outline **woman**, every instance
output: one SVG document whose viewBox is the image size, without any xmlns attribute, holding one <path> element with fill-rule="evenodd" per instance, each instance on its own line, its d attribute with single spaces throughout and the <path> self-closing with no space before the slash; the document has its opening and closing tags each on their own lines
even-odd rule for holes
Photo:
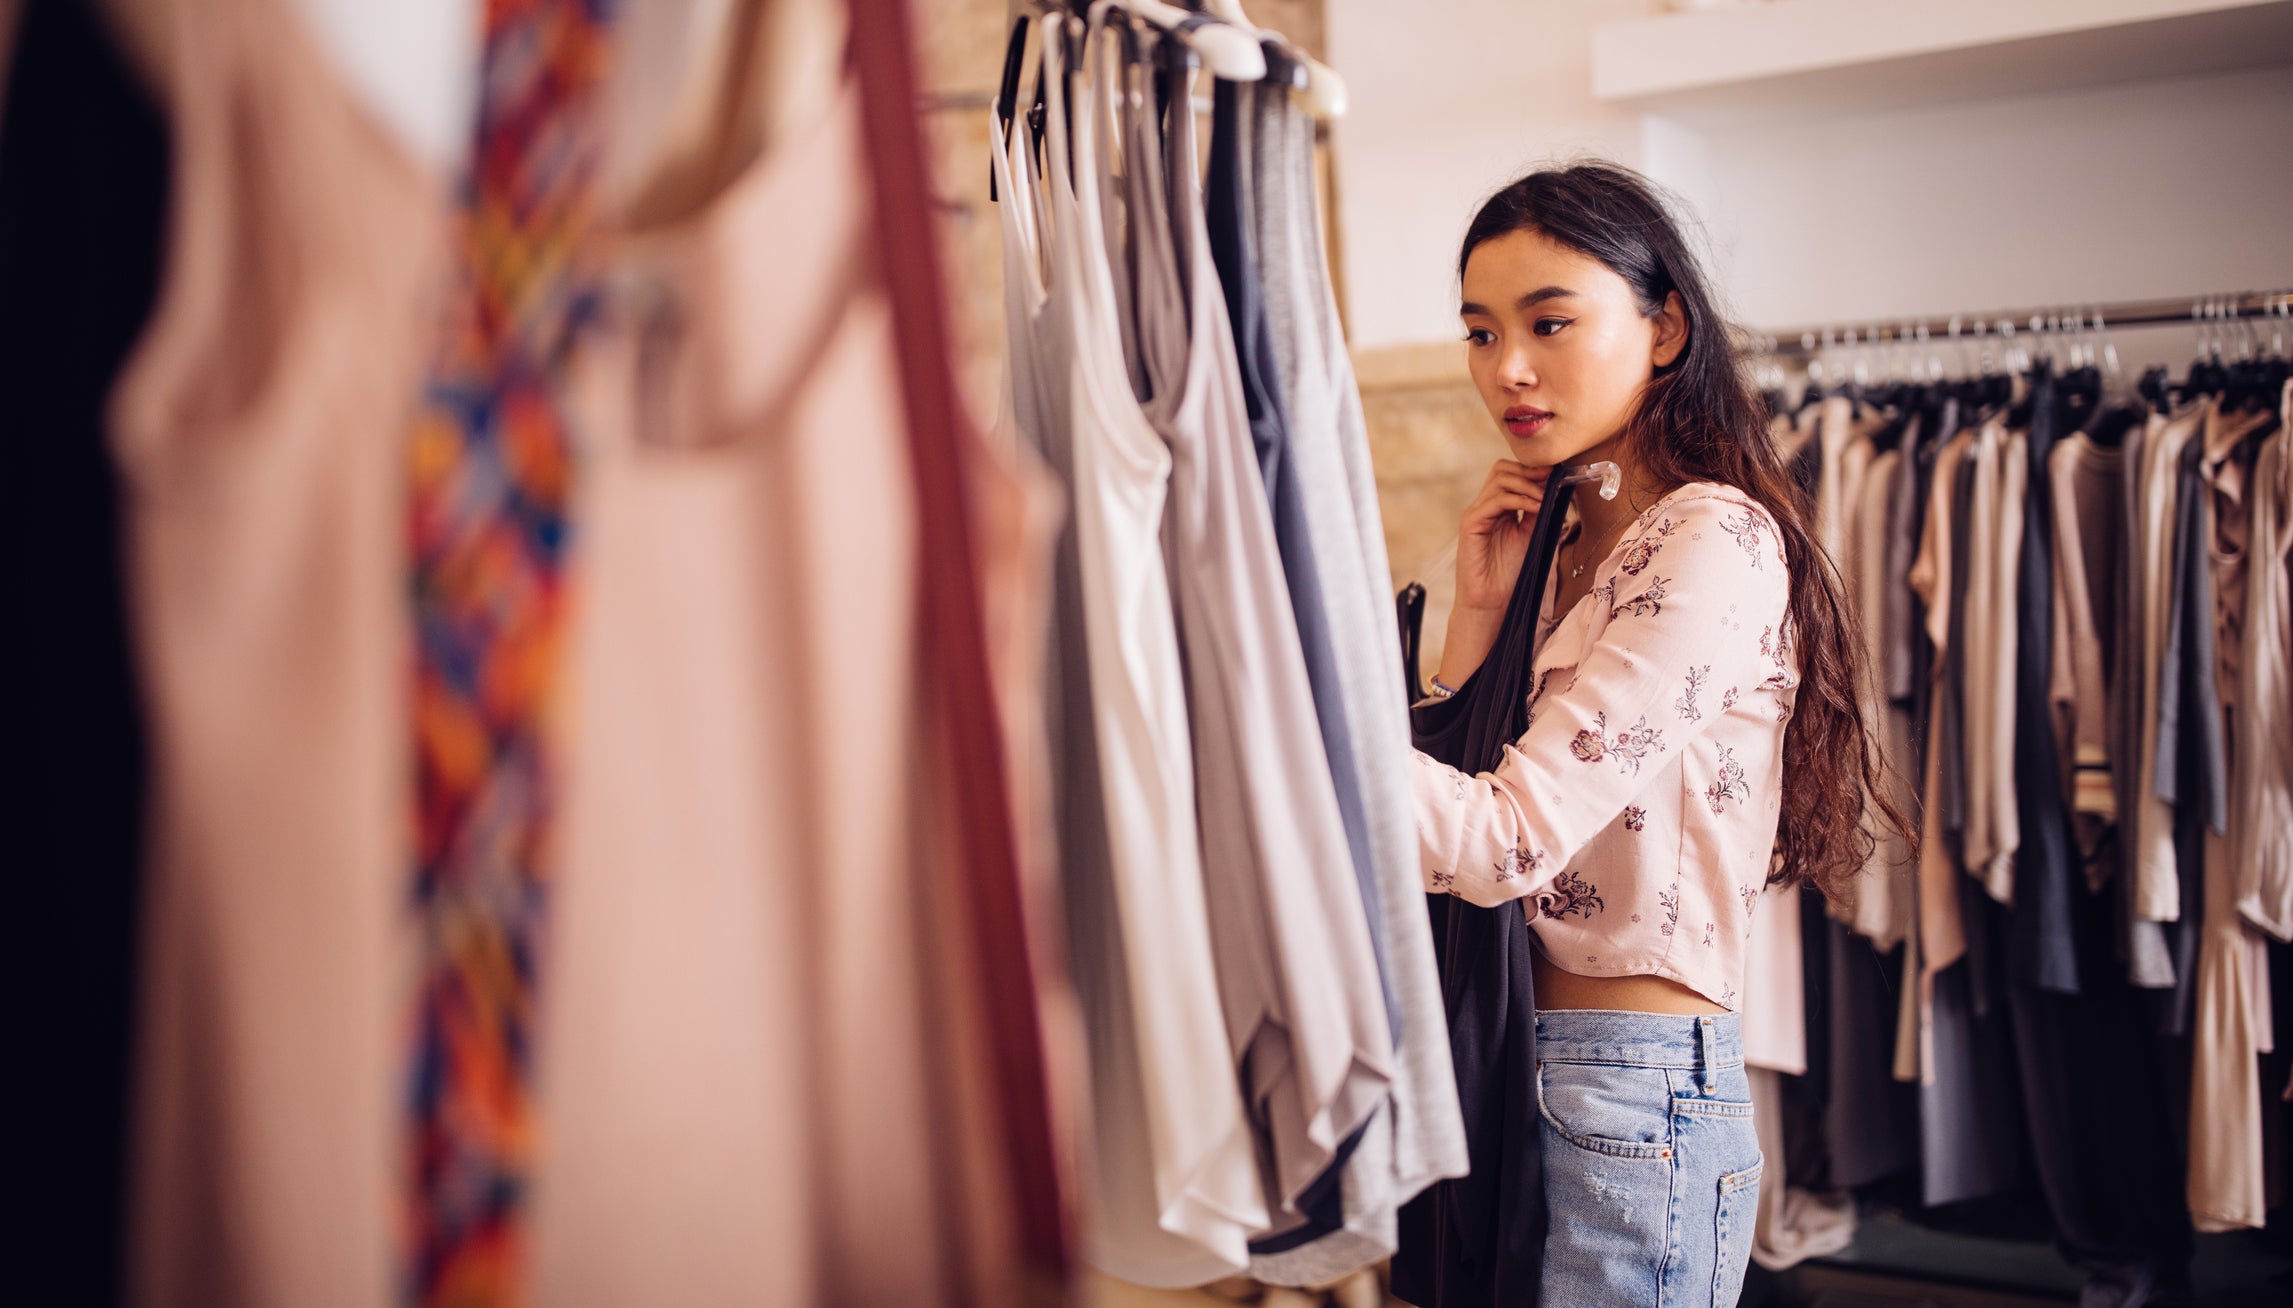
<svg viewBox="0 0 2293 1308">
<path fill-rule="evenodd" d="M 1551 468 L 1610 460 L 1623 471 L 1618 497 L 1577 496 L 1578 518 L 1555 558 L 1530 681 L 1529 726 L 1495 770 L 1473 778 L 1420 754 L 1415 796 L 1427 888 L 1488 906 L 1525 898 L 1535 937 L 1539 1098 L 1549 1225 L 1542 1284 L 1546 1304 L 1734 1304 L 1748 1259 L 1761 1167 L 1736 1017 L 1753 906 L 1764 885 L 1842 887 L 1870 850 L 1863 813 L 1902 826 L 1881 795 L 1858 707 L 1859 649 L 1839 586 L 1733 355 L 1704 275 L 1648 183 L 1620 167 L 1591 164 L 1534 173 L 1498 192 L 1473 218 L 1460 252 L 1461 310 L 1473 378 L 1510 447 L 1462 518 L 1455 595 L 1434 694 L 1462 687 L 1494 645 Z"/>
</svg>

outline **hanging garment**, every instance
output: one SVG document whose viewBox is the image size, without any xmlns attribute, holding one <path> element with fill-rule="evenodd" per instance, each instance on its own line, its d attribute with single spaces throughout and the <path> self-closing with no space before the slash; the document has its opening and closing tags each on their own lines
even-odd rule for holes
<svg viewBox="0 0 2293 1308">
<path fill-rule="evenodd" d="M 1876 680 L 1885 662 L 1891 590 L 1908 592 L 1907 572 L 1886 573 L 1892 546 L 1900 534 L 1891 519 L 1900 502 L 1898 468 L 1904 457 L 1900 449 L 1890 449 L 1873 456 L 1861 484 L 1848 538 L 1849 556 L 1841 562 L 1863 639 L 1868 672 Z M 1874 843 L 1856 897 L 1854 925 L 1883 951 L 1896 947 L 1914 927 L 1916 908 L 1915 853 L 1909 839 L 1871 812 L 1863 822 Z M 1875 685 L 1866 688 L 1863 704 L 1866 731 L 1881 764 L 1880 783 L 1900 814 L 1908 818 L 1917 811 L 1911 782 L 1916 770 L 1910 714 Z"/>
<path fill-rule="evenodd" d="M 1873 669 L 1886 697 L 1899 705 L 1911 706 L 1921 692 L 1913 671 L 1918 622 L 1915 597 L 1908 580 L 1918 545 L 1923 519 L 1921 498 L 1932 470 L 1931 454 L 1958 431 L 1958 407 L 1955 399 L 1944 401 L 1939 410 L 1922 416 L 1907 427 L 1897 446 L 1901 456 L 1892 473 L 1893 490 L 1888 509 L 1888 535 L 1882 567 L 1885 588 L 1879 599 L 1884 660 Z M 1906 775 L 1915 777 L 1915 770 L 1906 769 Z"/>
<path fill-rule="evenodd" d="M 1252 437 L 1264 482 L 1331 775 L 1345 827 L 1355 875 L 1365 903 L 1377 896 L 1369 822 L 1353 726 L 1345 705 L 1349 686 L 1341 671 L 1337 649 L 1342 639 L 1331 615 L 1320 550 L 1310 521 L 1318 514 L 1308 500 L 1320 499 L 1319 516 L 1328 519 L 1336 486 L 1325 479 L 1311 489 L 1297 454 L 1293 414 L 1288 409 L 1267 310 L 1252 217 L 1251 124 L 1245 121 L 1245 83 L 1215 82 L 1209 155 L 1204 180 L 1205 219 L 1220 284 L 1227 303 Z M 1390 972 L 1380 945 L 1380 978 Z M 1391 1012 L 1392 988 L 1380 981 Z"/>
<path fill-rule="evenodd" d="M 2141 542 L 2138 578 L 2142 593 L 2143 669 L 2140 752 L 2136 769 L 2138 799 L 2130 815 L 2138 916 L 2152 922 L 2175 922 L 2181 915 L 2181 896 L 2174 852 L 2174 807 L 2155 792 L 2155 780 L 2164 766 L 2157 741 L 2162 694 L 2161 675 L 2172 593 L 2173 544 L 2182 450 L 2207 425 L 2212 408 L 2209 400 L 2167 418 L 2153 415 L 2145 439 L 2133 534 Z"/>
<path fill-rule="evenodd" d="M 1398 982 L 1381 904 L 1386 885 L 1407 883 L 1411 902 L 1422 902 L 1415 872 L 1407 771 L 1405 710 L 1377 687 L 1389 683 L 1397 646 L 1383 618 L 1390 575 L 1366 435 L 1344 345 L 1330 303 L 1315 197 L 1312 126 L 1280 77 L 1270 77 L 1238 95 L 1251 142 L 1245 151 L 1250 189 L 1243 203 L 1260 277 L 1268 340 L 1275 356 L 1290 459 L 1298 469 L 1302 506 L 1332 640 L 1331 653 L 1361 792 L 1360 868 L 1363 902 L 1371 918 L 1389 1016 L 1399 1024 Z"/>
<path fill-rule="evenodd" d="M 1919 926 L 1921 967 L 1928 978 L 1953 964 L 1964 952 L 1959 901 L 1960 854 L 1945 843 L 1944 767 L 1959 754 L 1944 731 L 1959 717 L 1958 706 L 1947 687 L 1929 695 L 1921 819 L 1922 827 L 1918 876 L 1920 911 Z M 1928 497 L 1920 547 L 1908 580 L 1925 608 L 1924 636 L 1933 652 L 1930 675 L 1940 681 L 1949 667 L 1952 653 L 1972 636 L 1955 628 L 1952 620 L 1962 607 L 1953 604 L 1954 580 L 1965 574 L 1969 590 L 1976 572 L 1971 551 L 1957 552 L 1954 525 L 1969 515 L 1955 514 L 1949 489 L 1960 479 L 1960 469 L 1975 447 L 1976 435 L 1964 430 L 1943 445 L 1935 457 L 1932 476 L 1937 490 Z"/>
<path fill-rule="evenodd" d="M 1400 1213 L 1402 1244 L 1391 1269 L 1393 1294 L 1422 1308 L 1487 1308 L 1534 1300 L 1540 1290 L 1547 1230 L 1537 1085 L 1536 1012 L 1529 920 L 1509 904 L 1486 908 L 1449 895 L 1428 895 L 1470 1167 L 1464 1176 L 1433 1186 Z M 1538 513 L 1497 637 L 1482 664 L 1451 696 L 1414 705 L 1411 731 L 1416 747 L 1453 764 L 1477 768 L 1495 761 L 1525 727 L 1537 646 L 1552 633 L 1546 596 L 1574 482 L 1557 476 Z"/>
<path fill-rule="evenodd" d="M 1090 1046 L 1095 1154 L 1088 1172 L 1097 1200 L 1085 1208 L 1087 1258 L 1102 1269 L 1140 1284 L 1195 1285 L 1244 1270 L 1249 1236 L 1269 1223 L 1217 989 L 1196 830 L 1192 751 L 1167 573 L 1159 542 L 1171 457 L 1132 397 L 1106 272 L 1100 224 L 1084 222 L 1068 164 L 1062 39 L 1044 40 L 1048 179 L 1033 174 L 1033 152 L 998 120 L 995 171 L 1004 231 L 1015 415 L 1069 492 L 1073 532 L 1062 540 L 1054 608 L 1057 701 L 1054 754 L 1061 779 L 1061 848 L 1076 981 Z"/>
<path fill-rule="evenodd" d="M 136 1302 L 378 1308 L 398 1301 L 407 979 L 417 959 L 406 902 L 412 804 L 403 458 L 445 275 L 441 192 L 354 103 L 278 0 L 121 10 L 162 89 L 176 144 L 174 198 L 160 306 L 112 397 L 113 448 L 130 491 L 125 523 L 139 669 L 153 740 L 136 1108 L 131 1296 Z"/>
<path fill-rule="evenodd" d="M 11 747 L 23 766 L 0 808 L 10 839 L 10 901 L 24 923 L 7 950 L 9 991 L 26 998 L 11 1020 L 11 1110 L 0 1152 L 10 1292 L 25 1302 L 111 1304 L 120 1300 L 142 858 L 147 740 L 128 634 L 130 597 L 120 536 L 126 486 L 106 444 L 105 408 L 113 383 L 154 306 L 168 197 L 169 139 L 154 104 L 93 5 L 36 0 L 0 20 L 0 391 L 9 405 L 0 484 L 0 610 L 10 614 Z"/>
<path fill-rule="evenodd" d="M 960 1138 L 980 1088 L 946 1043 L 982 1026 L 975 1004 L 932 994 L 962 984 L 932 919 L 962 912 L 946 899 L 954 818 L 917 659 L 917 486 L 906 457 L 894 345 L 862 167 L 858 94 L 845 87 L 690 217 L 617 232 L 617 306 L 581 359 L 575 397 L 590 464 L 580 502 L 582 607 L 574 635 L 564 858 L 542 1064 L 553 1149 L 534 1221 L 534 1297 L 549 1304 L 752 1299 L 798 1303 L 943 1303 L 1009 1278 L 1009 1265 L 965 1259 L 956 1200 L 998 1188 Z"/>
<path fill-rule="evenodd" d="M 2053 509 L 2045 470 L 2061 425 L 2053 381 L 2042 365 L 2033 382 L 2030 425 L 2006 449 L 2007 532 L 2021 535 L 2013 598 L 2016 644 L 2013 674 L 2013 805 L 2021 811 L 2013 872 L 2014 944 L 2022 969 L 2042 990 L 2076 994 L 2082 983 L 2072 901 L 2078 894 L 2067 803 L 2062 791 L 2047 692 L 2051 663 Z"/>
<path fill-rule="evenodd" d="M 2281 941 L 2293 940 L 2293 756 L 2268 744 L 2282 739 L 2293 717 L 2293 594 L 2288 593 L 2289 550 L 2293 550 L 2293 458 L 2285 432 L 2293 423 L 2293 384 L 2289 384 L 2282 402 L 2279 433 L 2263 443 L 2252 479 L 2253 521 L 2238 702 L 2242 709 L 2233 777 L 2233 807 L 2240 816 L 2242 839 L 2232 851 L 2239 910 L 2248 921 Z"/>
<path fill-rule="evenodd" d="M 1837 1253 L 1851 1243 L 1857 1226 L 1853 1197 L 1837 1191 L 1818 1191 L 1786 1184 L 1784 1106 L 1787 1096 L 1784 1074 L 1769 1069 L 1746 1066 L 1764 1163 L 1751 1259 L 1770 1271 L 1782 1271 L 1810 1259 Z"/>
<path fill-rule="evenodd" d="M 1168 146 L 1175 241 L 1155 211 L 1155 142 L 1138 142 L 1132 156 L 1151 186 L 1130 212 L 1139 270 L 1140 342 L 1156 395 L 1146 412 L 1170 450 L 1172 469 L 1163 536 L 1185 665 L 1211 934 L 1232 1054 L 1253 1119 L 1264 1133 L 1270 1209 L 1290 1210 L 1385 1099 L 1391 1075 L 1392 1038 L 1376 983 L 1377 967 L 1335 793 L 1313 760 L 1324 751 L 1270 512 L 1259 481 L 1242 390 L 1201 211 L 1190 118 L 1174 113 Z M 1095 152 L 1079 134 L 1076 163 L 1080 199 L 1096 199 Z M 1161 376 L 1153 360 L 1183 357 L 1183 373 Z M 1085 222 L 1102 221 L 1087 203 Z"/>
<path fill-rule="evenodd" d="M 2274 466 L 2264 471 L 2248 434 L 2271 414 L 2222 422 L 2207 433 L 2197 459 L 2203 485 L 2185 484 L 2184 494 L 2203 503 L 2198 515 L 2219 656 L 2213 664 L 2224 733 L 2219 810 L 2227 827 L 2206 832 L 2203 848 L 2204 888 L 2195 996 L 2187 1199 L 2193 1222 L 2201 1232 L 2259 1227 L 2267 1223 L 2259 1059 L 2273 1044 L 2265 938 L 2239 912 L 2239 870 L 2233 861 L 2255 847 L 2249 828 L 2255 814 L 2232 801 L 2234 790 L 2265 794 L 2227 766 L 2232 758 L 2266 768 L 2265 753 L 2283 753 L 2281 732 L 2274 751 L 2244 749 L 2243 733 L 2269 728 L 2240 702 L 2253 546 L 2278 535 L 2273 506 L 2264 511 L 2259 474 L 2280 475 Z M 2281 433 L 2262 443 L 2282 457 Z"/>
<path fill-rule="evenodd" d="M 1014 617 L 1032 608 L 1024 535 L 982 532 L 978 583 L 933 574 L 935 511 L 1004 512 L 1007 527 L 1034 519 L 1021 478 L 977 443 L 959 449 L 960 476 L 934 482 L 916 464 L 914 385 L 889 247 L 902 225 L 884 190 L 870 184 L 862 91 L 840 81 L 845 33 L 835 26 L 766 47 L 738 40 L 715 45 L 730 95 L 703 131 L 733 170 L 668 217 L 617 194 L 613 296 L 580 359 L 572 394 L 588 464 L 578 503 L 582 597 L 572 635 L 563 855 L 541 1058 L 549 1134 L 534 1218 L 535 1301 L 575 1305 L 641 1302 L 950 1303 L 1025 1299 L 1012 1155 L 1026 1146 L 995 1101 L 1033 1097 L 997 1071 L 1007 1018 L 992 1005 L 967 910 L 975 854 L 950 745 L 950 684 L 933 670 L 961 636 L 931 637 L 935 585 Z M 761 118 L 778 126 L 753 159 L 724 146 Z M 792 94 L 826 68 L 831 92 L 817 101 Z"/>
<path fill-rule="evenodd" d="M 545 950 L 558 763 L 547 729 L 556 709 L 573 466 L 562 379 L 598 275 L 590 222 L 601 134 L 595 116 L 610 49 L 604 14 L 583 0 L 487 5 L 473 171 L 456 227 L 457 265 L 438 350 L 411 440 L 409 480 L 415 643 L 414 713 L 417 832 L 411 891 L 421 954 L 412 1024 L 415 1049 L 407 1081 L 412 1130 L 403 1142 L 413 1298 L 424 1304 L 516 1299 L 524 1292 L 523 1233 L 537 1136 L 531 1051 L 549 963 Z"/>
<path fill-rule="evenodd" d="M 2104 900 L 2076 889 L 2065 812 L 2044 697 L 2051 615 L 2050 512 L 2043 471 L 2058 419 L 2054 381 L 2042 368 L 2033 380 L 2027 457 L 2033 470 L 2019 581 L 2016 764 L 2025 838 L 2018 862 L 2011 929 L 2014 981 L 2007 987 L 2036 1172 L 2066 1253 L 2092 1277 L 2168 1285 L 2185 1283 L 2191 1241 L 2172 1179 L 2181 1173 L 2166 1111 L 2161 1069 L 2149 1059 L 2126 1060 L 2115 1046 L 2140 1029 L 2135 993 L 2110 965 L 2110 913 Z M 2107 1152 L 2091 1147 L 2098 1138 L 2114 1142 Z"/>
<path fill-rule="evenodd" d="M 2122 616 L 2114 634 L 2115 665 L 2120 671 L 2114 683 L 2114 800 L 2117 816 L 2115 846 L 2122 956 L 2130 983 L 2148 990 L 2171 989 L 2174 977 L 2166 925 L 2143 913 L 2145 890 L 2140 869 L 2143 829 L 2147 823 L 2152 759 L 2150 707 L 2156 699 L 2149 638 L 2149 541 L 2145 533 L 2148 498 L 2145 474 L 2152 446 L 2151 433 L 2162 425 L 2154 419 L 2130 428 L 2123 436 L 2121 518 L 2115 535 L 2120 581 L 2117 610 Z"/>
<path fill-rule="evenodd" d="M 1406 766 L 1408 732 L 1405 704 L 1386 692 L 1397 674 L 1396 645 L 1384 598 L 1389 571 L 1365 424 L 1328 281 L 1317 212 L 1312 123 L 1278 78 L 1256 85 L 1252 104 L 1253 216 L 1271 335 L 1283 374 L 1293 437 L 1290 448 L 1305 487 L 1307 517 L 1325 593 L 1368 824 L 1376 896 L 1364 900 L 1385 944 L 1383 955 L 1396 1006 L 1394 1072 L 1388 1111 L 1348 1162 L 1337 1207 L 1338 1229 L 1284 1252 L 1255 1241 L 1252 1276 L 1279 1283 L 1317 1284 L 1392 1254 L 1395 1208 L 1436 1179 L 1463 1173 L 1466 1159 L 1420 877 Z M 1375 1157 L 1380 1131 L 1391 1137 L 1385 1162 Z"/>
<path fill-rule="evenodd" d="M 1873 437 L 1888 421 L 1875 411 L 1856 412 L 1852 403 L 1827 401 L 1818 415 L 1818 441 L 1824 449 L 1816 489 L 1816 535 L 1852 596 L 1864 568 L 1864 520 L 1860 514 L 1873 488 L 1873 460 L 1879 455 Z M 1914 889 L 1902 847 L 1889 847 L 1887 834 L 1876 830 L 1870 870 L 1847 905 L 1856 929 L 1887 951 L 1909 930 Z M 1857 617 L 1868 633 L 1877 633 L 1878 614 Z M 1867 726 L 1878 740 L 1878 722 L 1873 715 Z"/>
<path fill-rule="evenodd" d="M 2216 649 L 2220 613 L 2212 555 L 2216 517 L 2211 484 L 2204 471 L 2208 448 L 2236 443 L 2255 420 L 2227 416 L 2217 407 L 2210 410 L 2201 431 L 2180 450 L 2167 632 L 2161 659 L 2156 735 L 2158 767 L 2152 782 L 2154 793 L 2173 808 L 2174 865 L 2190 875 L 2178 877 L 2179 913 L 2168 938 L 2176 969 L 2164 1030 L 2170 1035 L 2188 1035 L 2195 1011 L 2204 943 L 2205 877 L 2210 842 L 2225 838 L 2229 829 L 2228 753 Z"/>
<path fill-rule="evenodd" d="M 2244 496 L 2251 514 L 2244 582 L 2243 644 L 2230 729 L 2233 751 L 2231 829 L 2209 870 L 2193 1071 L 2188 1203 L 2199 1230 L 2219 1230 L 2256 1225 L 2272 1205 L 2263 1144 L 2266 1099 L 2277 1087 L 2259 1076 L 2254 1054 L 2283 1047 L 2273 1027 L 2286 1011 L 2282 996 L 2239 986 L 2283 987 L 2271 964 L 2284 970 L 2283 952 L 2260 947 L 2259 930 L 2282 931 L 2289 832 L 2293 832 L 2293 785 L 2282 746 L 2293 635 L 2288 623 L 2287 554 L 2293 531 L 2293 473 L 2289 473 L 2287 436 L 2283 427 L 2260 443 Z M 2219 904 L 2222 899 L 2234 900 L 2236 917 Z M 2286 413 L 2293 416 L 2293 388 L 2288 388 Z"/>
<path fill-rule="evenodd" d="M 2120 502 L 2124 499 L 2122 451 L 2101 446 L 2081 431 L 2060 441 L 2049 460 L 2049 483 L 2055 506 L 2053 654 L 2049 696 L 2054 708 L 2058 752 L 2070 765 L 2063 786 L 2070 801 L 2087 888 L 2098 891 L 2112 869 L 2101 853 L 2102 840 L 2117 818 L 2111 750 L 2115 649 L 2103 636 L 2118 632 L 2120 590 L 2114 547 Z"/>
<path fill-rule="evenodd" d="M 1965 868 L 1999 903 L 2012 903 L 2015 857 L 2021 838 L 2014 772 L 2017 636 L 2016 615 L 2024 503 L 2017 474 L 2019 443 L 1998 417 L 1982 426 L 1968 455 L 1973 467 L 1973 504 L 1967 522 L 1970 533 L 1969 586 L 1966 593 L 1964 762 L 1967 794 L 1963 856 Z"/>
</svg>

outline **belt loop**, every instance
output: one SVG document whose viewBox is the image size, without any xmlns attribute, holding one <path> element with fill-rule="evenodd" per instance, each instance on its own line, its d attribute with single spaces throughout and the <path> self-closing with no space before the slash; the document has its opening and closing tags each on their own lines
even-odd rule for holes
<svg viewBox="0 0 2293 1308">
<path fill-rule="evenodd" d="M 1715 1018 L 1707 1015 L 1697 1018 L 1696 1035 L 1697 1084 L 1700 1095 L 1708 1097 L 1717 1093 L 1717 1083 L 1715 1047 Z"/>
</svg>

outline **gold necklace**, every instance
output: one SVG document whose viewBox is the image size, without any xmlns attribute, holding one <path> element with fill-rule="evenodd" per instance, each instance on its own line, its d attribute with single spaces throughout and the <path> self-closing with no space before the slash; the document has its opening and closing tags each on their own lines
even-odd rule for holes
<svg viewBox="0 0 2293 1308">
<path fill-rule="evenodd" d="M 1580 561 L 1569 574 L 1569 580 L 1576 580 L 1594 560 L 1606 556 L 1602 554 L 1595 554 L 1587 551 L 1580 554 Z M 1619 532 L 1630 519 L 1621 519 L 1602 535 L 1603 541 Z"/>
</svg>

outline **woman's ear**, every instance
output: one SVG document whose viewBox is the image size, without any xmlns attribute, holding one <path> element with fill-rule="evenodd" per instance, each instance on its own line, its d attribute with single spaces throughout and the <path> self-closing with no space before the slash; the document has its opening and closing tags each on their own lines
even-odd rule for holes
<svg viewBox="0 0 2293 1308">
<path fill-rule="evenodd" d="M 1652 349 L 1652 363 L 1655 368 L 1668 367 L 1678 359 L 1688 344 L 1689 332 L 1684 303 L 1678 291 L 1668 292 L 1665 304 L 1655 317 L 1655 332 Z"/>
</svg>

